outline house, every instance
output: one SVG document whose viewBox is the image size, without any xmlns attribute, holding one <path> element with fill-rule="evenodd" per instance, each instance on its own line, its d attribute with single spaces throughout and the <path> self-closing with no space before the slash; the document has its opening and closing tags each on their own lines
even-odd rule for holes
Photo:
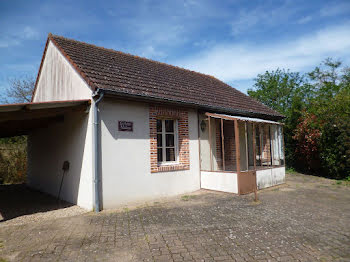
<svg viewBox="0 0 350 262">
<path fill-rule="evenodd" d="M 263 188 L 283 183 L 285 178 L 284 156 L 282 124 L 278 121 L 282 119 L 282 115 L 219 80 L 214 77 L 128 54 L 49 34 L 42 59 L 31 103 L 0 106 L 0 136 L 28 134 L 28 186 L 57 196 L 62 181 L 61 198 L 90 210 L 108 209 L 136 201 L 145 201 L 160 197 L 181 194 L 202 188 L 240 194 L 252 193 L 256 188 Z M 69 161 L 69 166 L 63 176 L 62 164 Z"/>
</svg>

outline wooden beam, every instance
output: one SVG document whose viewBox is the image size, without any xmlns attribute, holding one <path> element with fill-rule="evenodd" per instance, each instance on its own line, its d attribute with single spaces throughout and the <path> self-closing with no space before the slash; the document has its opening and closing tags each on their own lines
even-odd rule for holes
<svg viewBox="0 0 350 262">
<path fill-rule="evenodd" d="M 259 125 L 260 135 L 259 134 L 260 138 L 260 166 L 263 166 L 263 130 L 262 125 Z"/>
<path fill-rule="evenodd" d="M 76 106 L 68 107 L 48 108 L 36 109 L 31 110 L 27 110 L 26 111 L 25 106 L 23 110 L 7 112 L 1 112 L 0 115 L 0 122 L 12 121 L 19 120 L 31 120 L 43 118 L 52 117 L 63 114 L 71 112 L 77 112 L 81 111 L 82 112 L 86 110 L 87 106 L 88 105 L 80 105 Z"/>
<path fill-rule="evenodd" d="M 201 121 L 199 112 L 197 110 L 197 115 L 198 123 L 197 127 L 198 131 L 198 149 L 199 155 L 198 153 L 199 162 L 200 180 L 199 178 L 200 185 L 200 189 L 201 187 L 201 176 L 202 166 L 202 162 L 201 145 L 201 130 L 200 125 Z"/>
<path fill-rule="evenodd" d="M 282 141 L 283 155 L 283 165 L 287 164 L 285 163 L 286 159 L 285 152 L 284 135 L 284 130 L 283 132 L 284 127 L 282 125 L 281 127 L 281 131 Z"/>
<path fill-rule="evenodd" d="M 256 142 L 255 125 L 256 124 L 252 123 L 252 128 L 253 144 L 253 153 L 254 167 L 255 172 L 256 170 Z"/>
<path fill-rule="evenodd" d="M 249 162 L 248 147 L 248 143 L 247 128 L 247 122 L 244 122 L 245 126 L 244 125 L 245 129 L 245 141 L 246 155 L 246 159 L 247 169 L 249 172 Z"/>
<path fill-rule="evenodd" d="M 238 121 L 236 120 L 234 120 L 234 129 L 235 137 L 236 155 L 236 166 L 238 190 L 238 193 L 240 196 L 241 192 L 241 188 L 240 190 L 241 185 L 241 181 L 240 175 L 241 177 L 240 162 L 240 151 L 239 134 Z"/>
<path fill-rule="evenodd" d="M 234 128 L 235 138 L 236 154 L 236 164 L 237 174 L 239 174 L 241 173 L 240 164 L 240 149 L 239 134 L 238 121 L 236 120 L 234 120 Z"/>
<path fill-rule="evenodd" d="M 221 136 L 222 152 L 222 159 L 223 167 L 223 171 L 225 171 L 225 154 L 224 149 L 225 151 L 224 144 L 224 130 L 223 119 L 221 119 Z"/>
<path fill-rule="evenodd" d="M 210 155 L 210 170 L 213 171 L 212 156 L 213 152 L 212 154 L 212 137 L 211 122 L 211 118 L 212 117 L 208 116 L 208 124 L 209 132 L 208 130 L 209 134 L 209 149 L 210 153 L 209 151 Z"/>
<path fill-rule="evenodd" d="M 268 146 L 270 155 L 270 159 L 268 159 L 269 166 L 272 166 L 272 153 L 271 146 L 272 148 L 271 143 L 271 132 L 270 125 L 268 125 L 267 128 L 268 132 L 269 144 Z"/>
<path fill-rule="evenodd" d="M 206 116 L 210 116 L 214 118 L 216 118 L 228 120 L 234 121 L 235 120 L 247 122 L 262 122 L 260 121 L 252 120 L 247 117 L 247 119 L 241 119 L 238 117 L 226 115 L 212 113 L 206 112 L 205 114 Z M 263 123 L 267 123 L 279 125 L 284 125 L 284 123 L 280 123 L 272 120 L 265 120 L 270 122 L 265 122 Z M 260 120 L 264 120 L 265 119 L 262 119 Z"/>
</svg>

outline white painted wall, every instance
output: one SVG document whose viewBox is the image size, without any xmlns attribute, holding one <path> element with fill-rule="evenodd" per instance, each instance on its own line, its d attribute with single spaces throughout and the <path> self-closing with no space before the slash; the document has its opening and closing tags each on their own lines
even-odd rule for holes
<svg viewBox="0 0 350 262">
<path fill-rule="evenodd" d="M 199 125 L 203 120 L 206 125 L 206 129 L 205 127 L 204 131 L 200 130 L 200 154 L 201 166 L 201 170 L 210 170 L 210 154 L 209 135 L 209 126 L 207 118 L 208 117 L 203 114 L 200 114 L 199 116 L 200 122 L 199 120 Z M 215 137 L 214 135 L 214 139 L 215 141 Z M 212 161 L 215 162 L 217 161 Z"/>
<path fill-rule="evenodd" d="M 201 171 L 201 187 L 205 189 L 220 191 L 232 193 L 238 193 L 238 186 L 237 175 L 236 173 L 214 172 Z"/>
<path fill-rule="evenodd" d="M 256 173 L 257 179 L 257 183 L 258 189 L 266 188 L 269 187 L 285 183 L 285 167 L 278 167 L 274 168 L 261 170 L 258 170 Z"/>
<path fill-rule="evenodd" d="M 54 44 L 50 41 L 48 45 L 40 76 L 38 82 L 35 94 L 34 95 L 33 102 L 53 101 L 70 100 L 91 99 L 92 91 L 86 83 L 73 67 L 61 53 Z"/>
<path fill-rule="evenodd" d="M 198 137 L 198 124 L 197 113 L 194 109 L 189 111 L 189 122 L 190 170 L 153 173 L 150 172 L 150 151 L 149 108 L 148 104 L 144 103 L 131 102 L 105 98 L 100 105 L 101 121 L 102 175 L 102 192 L 103 208 L 106 209 L 114 208 L 120 205 L 135 202 L 146 201 L 159 197 L 176 195 L 197 190 L 200 188 L 199 152 Z M 118 121 L 133 121 L 134 127 L 134 132 L 118 132 Z"/>
<path fill-rule="evenodd" d="M 65 178 L 61 195 L 63 199 L 88 209 L 92 209 L 93 186 L 92 181 L 92 113 L 85 113 L 84 112 L 67 114 L 63 123 L 52 124 L 47 128 L 37 130 L 28 137 L 28 179 L 27 184 L 41 191 L 57 196 L 60 181 L 62 174 L 62 167 L 63 161 L 68 160 L 71 165 L 68 174 Z M 54 45 L 50 42 L 47 49 L 33 102 L 73 100 L 91 99 L 92 91 L 86 83 Z"/>
<path fill-rule="evenodd" d="M 63 121 L 52 124 L 47 128 L 38 129 L 28 136 L 28 168 L 27 183 L 29 186 L 57 197 L 62 176 L 62 165 L 65 160 L 70 161 L 70 168 L 67 174 L 64 178 L 61 194 L 61 198 L 71 203 L 76 204 L 89 210 L 93 209 L 92 200 L 92 147 L 91 120 L 88 113 L 81 112 L 68 114 Z"/>
</svg>

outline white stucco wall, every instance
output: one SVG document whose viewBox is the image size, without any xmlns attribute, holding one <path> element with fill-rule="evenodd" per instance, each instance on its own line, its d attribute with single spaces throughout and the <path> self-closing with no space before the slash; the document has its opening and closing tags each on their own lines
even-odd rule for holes
<svg viewBox="0 0 350 262">
<path fill-rule="evenodd" d="M 170 196 L 198 190 L 200 186 L 198 127 L 197 113 L 194 109 L 189 111 L 189 124 L 190 170 L 153 173 L 150 172 L 150 151 L 149 108 L 148 104 L 142 103 L 124 101 L 105 98 L 100 104 L 101 120 L 101 129 L 102 167 L 102 194 L 103 208 L 106 209 L 114 208 L 124 204 L 135 202 L 141 202 L 164 196 Z M 133 132 L 118 132 L 118 121 L 133 121 Z"/>
<path fill-rule="evenodd" d="M 57 196 L 60 181 L 62 174 L 62 167 L 63 161 L 68 160 L 71 165 L 68 174 L 65 178 L 61 195 L 62 199 L 81 206 L 88 209 L 92 209 L 92 187 L 93 189 L 92 178 L 92 113 L 70 113 L 65 116 L 64 122 L 52 124 L 47 128 L 40 129 L 33 132 L 28 138 L 28 185 L 47 193 Z M 86 83 L 54 45 L 50 42 L 47 49 L 33 102 L 73 100 L 91 99 L 92 91 Z"/>
<path fill-rule="evenodd" d="M 33 102 L 53 101 L 70 100 L 91 99 L 92 92 L 86 83 L 73 67 L 61 53 L 54 44 L 50 41 L 48 45 L 40 76 L 38 82 L 36 90 L 34 95 Z"/>
<path fill-rule="evenodd" d="M 261 170 L 257 170 L 256 174 L 257 178 L 257 183 L 258 189 L 266 188 L 269 187 L 285 183 L 285 167 L 276 167 L 274 168 Z"/>
<path fill-rule="evenodd" d="M 57 197 L 63 172 L 62 169 L 63 162 L 67 160 L 70 162 L 70 168 L 67 174 L 64 178 L 61 194 L 61 198 L 71 203 L 76 204 L 89 210 L 93 209 L 92 202 L 92 139 L 91 129 L 90 126 L 91 118 L 88 113 L 81 112 L 68 114 L 63 121 L 52 124 L 47 128 L 37 129 L 28 136 L 28 168 L 27 183 L 29 186 Z"/>
<path fill-rule="evenodd" d="M 213 172 L 201 171 L 201 187 L 205 189 L 220 191 L 232 193 L 238 193 L 237 173 Z"/>
</svg>

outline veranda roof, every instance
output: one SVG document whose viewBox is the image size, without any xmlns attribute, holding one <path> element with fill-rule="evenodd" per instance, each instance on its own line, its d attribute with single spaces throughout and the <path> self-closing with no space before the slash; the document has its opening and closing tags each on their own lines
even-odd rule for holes
<svg viewBox="0 0 350 262">
<path fill-rule="evenodd" d="M 236 120 L 250 122 L 266 123 L 269 124 L 283 125 L 284 124 L 279 122 L 267 120 L 257 118 L 253 118 L 247 117 L 237 116 L 222 114 L 211 113 L 207 112 L 206 115 L 211 117 L 214 118 L 229 120 Z"/>
</svg>

